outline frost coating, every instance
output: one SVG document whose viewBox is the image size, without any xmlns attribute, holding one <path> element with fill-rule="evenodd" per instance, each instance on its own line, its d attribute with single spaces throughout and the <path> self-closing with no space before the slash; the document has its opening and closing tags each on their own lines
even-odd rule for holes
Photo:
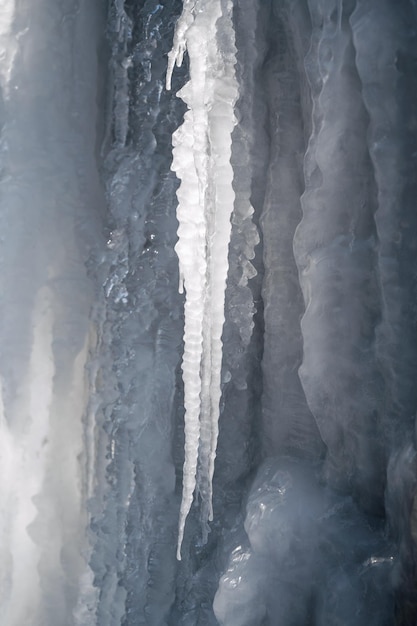
<svg viewBox="0 0 417 626">
<path fill-rule="evenodd" d="M 177 194 L 179 204 L 177 211 L 179 240 L 176 249 L 179 258 L 180 290 L 186 290 L 183 369 L 185 417 L 185 455 L 177 557 L 180 561 L 185 522 L 196 488 L 201 498 L 201 515 L 204 535 L 207 531 L 207 521 L 212 519 L 212 485 L 218 433 L 222 347 L 221 338 L 224 320 L 224 298 L 228 265 L 228 250 L 231 228 L 230 220 L 235 195 L 232 186 L 233 172 L 230 164 L 232 131 L 235 125 L 234 106 L 238 93 L 235 71 L 235 55 L 234 34 L 231 17 L 232 3 L 226 0 L 198 0 L 184 3 L 183 12 L 178 21 L 167 71 L 167 89 L 171 87 L 171 77 L 174 64 L 180 65 L 186 48 L 189 54 L 191 79 L 178 94 L 189 107 L 182 125 L 173 136 L 173 169 L 181 181 Z"/>
</svg>

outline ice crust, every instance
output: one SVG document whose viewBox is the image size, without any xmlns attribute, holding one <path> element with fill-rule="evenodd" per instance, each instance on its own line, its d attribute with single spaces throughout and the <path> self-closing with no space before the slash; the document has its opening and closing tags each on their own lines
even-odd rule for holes
<svg viewBox="0 0 417 626">
<path fill-rule="evenodd" d="M 313 126 L 305 159 L 305 190 L 302 197 L 303 218 L 296 232 L 294 246 L 306 308 L 302 321 L 303 345 L 303 361 L 299 373 L 309 406 L 314 415 L 327 448 L 328 480 L 340 488 L 355 489 L 365 506 L 371 506 L 383 492 L 383 474 L 380 463 L 383 443 L 379 435 L 369 442 L 369 434 L 379 428 L 381 411 L 379 393 L 381 378 L 373 348 L 380 296 L 377 276 L 373 269 L 376 261 L 375 204 L 375 188 L 366 141 L 368 119 L 360 91 L 360 83 L 355 64 L 355 53 L 349 21 L 350 11 L 341 11 L 334 2 L 321 6 L 311 3 L 312 27 L 312 44 L 306 60 L 306 71 L 312 89 L 313 107 Z"/>
</svg>

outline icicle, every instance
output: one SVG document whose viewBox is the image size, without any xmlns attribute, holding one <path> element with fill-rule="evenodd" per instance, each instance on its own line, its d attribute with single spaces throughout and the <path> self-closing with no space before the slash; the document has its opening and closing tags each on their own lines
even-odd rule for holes
<svg viewBox="0 0 417 626">
<path fill-rule="evenodd" d="M 235 196 L 232 186 L 233 172 L 230 164 L 232 131 L 235 124 L 234 107 L 238 93 L 235 75 L 235 51 L 231 0 L 185 0 L 182 13 L 177 24 L 172 51 L 169 55 L 166 83 L 170 90 L 173 67 L 181 64 L 184 52 L 188 50 L 191 79 L 178 94 L 189 107 L 183 124 L 173 136 L 173 168 L 181 182 L 177 195 L 179 204 L 177 211 L 179 240 L 176 249 L 179 258 L 180 292 L 184 286 L 186 292 L 183 369 L 185 417 L 185 457 L 183 475 L 183 492 L 180 513 L 177 558 L 181 560 L 181 548 L 186 520 L 196 489 L 202 499 L 201 516 L 205 536 L 207 532 L 207 521 L 212 519 L 212 486 L 218 434 L 222 348 L 221 338 L 224 320 L 224 298 L 228 265 L 228 250 L 231 228 L 230 220 Z"/>
</svg>

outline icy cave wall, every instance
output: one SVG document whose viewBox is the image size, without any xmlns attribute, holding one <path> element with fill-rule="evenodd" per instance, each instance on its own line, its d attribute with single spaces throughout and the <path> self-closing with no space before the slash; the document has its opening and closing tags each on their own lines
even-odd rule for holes
<svg viewBox="0 0 417 626">
<path fill-rule="evenodd" d="M 187 105 L 175 95 L 186 83 L 200 80 L 188 58 L 173 72 L 171 92 L 165 86 L 169 51 L 183 6 L 181 0 L 9 1 L 0 14 L 1 149 L 0 334 L 0 464 L 1 618 L 5 625 L 152 626 L 242 626 L 415 625 L 417 610 L 416 587 L 415 422 L 417 395 L 416 271 L 417 7 L 413 0 L 216 0 L 221 17 L 207 36 L 220 57 L 233 51 L 238 90 L 231 150 L 234 200 L 226 293 L 219 432 L 213 489 L 213 519 L 207 538 L 199 506 L 192 506 L 186 523 L 180 563 L 176 558 L 184 456 L 184 391 L 181 368 L 185 295 L 178 294 L 177 212 L 179 182 L 172 168 L 172 135 L 182 124 Z M 188 8 L 210 13 L 212 0 L 201 0 Z M 223 28 L 230 17 L 235 32 Z"/>
<path fill-rule="evenodd" d="M 127 286 L 135 275 L 142 286 L 144 267 L 156 287 L 156 276 L 165 276 L 164 301 L 159 302 L 143 337 L 159 337 L 169 310 L 171 350 L 157 342 L 151 349 L 146 388 L 135 377 L 128 393 L 149 400 L 136 442 L 139 405 L 120 396 L 122 419 L 110 418 L 111 429 L 118 428 L 111 476 L 124 481 L 126 450 L 118 444 L 124 431 L 134 467 L 129 507 L 121 506 L 122 527 L 126 548 L 118 553 L 121 563 L 118 578 L 127 597 L 119 606 L 126 623 L 215 624 L 375 624 L 414 623 L 414 550 L 412 522 L 415 475 L 414 430 L 416 399 L 413 378 L 416 364 L 415 287 L 412 268 L 416 235 L 414 211 L 415 117 L 410 103 L 414 89 L 415 5 L 374 2 L 234 2 L 233 11 L 239 93 L 232 150 L 235 200 L 226 295 L 220 430 L 214 485 L 214 518 L 206 544 L 197 505 L 187 522 L 181 563 L 173 562 L 183 453 L 181 354 L 182 302 L 175 293 L 176 261 L 164 229 L 153 209 L 159 198 L 161 182 L 143 183 L 139 174 L 152 162 L 145 146 L 153 144 L 153 154 L 165 150 L 166 179 L 160 172 L 154 181 L 170 181 L 172 193 L 178 184 L 169 172 L 170 152 L 159 133 L 168 119 L 179 126 L 184 108 L 163 89 L 166 50 L 170 49 L 174 18 L 162 38 L 168 4 L 125 4 L 110 23 L 122 25 L 111 38 L 122 58 L 113 62 L 113 74 L 127 91 L 114 90 L 113 141 L 109 192 L 116 235 L 132 216 L 120 205 L 121 187 L 142 206 L 146 237 L 138 264 L 130 226 L 121 230 L 134 265 L 122 277 L 115 262 L 116 286 L 130 303 L 138 292 Z M 199 82 L 190 65 L 174 73 L 174 92 L 190 79 Z M 171 381 L 156 367 L 169 351 L 171 359 Z M 123 385 L 135 373 L 125 353 L 124 368 L 118 371 Z M 150 301 L 146 298 L 122 313 L 132 319 Z M 155 468 L 148 451 L 149 441 L 154 446 L 164 440 Z M 219 19 L 216 44 L 220 56 L 226 39 Z M 155 399 L 161 395 L 160 380 L 167 400 L 163 416 Z M 140 154 L 147 162 L 134 171 L 130 165 Z M 117 575 L 113 561 L 102 581 Z M 115 346 L 122 347 L 118 314 Z M 173 201 L 163 206 L 175 222 Z M 142 362 L 142 347 L 132 355 L 128 358 Z M 141 517 L 148 532 L 138 532 L 137 518 Z M 163 522 L 155 524 L 159 506 L 163 506 Z M 127 133 L 119 144 L 118 128 Z M 246 283 L 249 260 L 252 279 Z M 163 433 L 154 432 L 163 419 Z M 154 499 L 155 488 L 165 499 Z M 173 4 L 171 16 L 182 9 Z"/>
</svg>

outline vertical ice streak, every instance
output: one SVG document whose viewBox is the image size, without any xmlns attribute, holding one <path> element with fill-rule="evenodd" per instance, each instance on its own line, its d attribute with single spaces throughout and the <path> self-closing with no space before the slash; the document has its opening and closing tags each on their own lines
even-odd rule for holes
<svg viewBox="0 0 417 626">
<path fill-rule="evenodd" d="M 84 416 L 88 387 L 84 370 L 89 352 L 90 311 L 94 296 L 94 284 L 88 277 L 85 263 L 98 237 L 100 193 L 94 153 L 95 139 L 97 62 L 95 53 L 99 35 L 95 24 L 99 15 L 98 3 L 73 0 L 64 3 L 42 0 L 38 2 L 5 0 L 0 7 L 0 141 L 1 163 L 0 188 L 0 553 L 0 623 L 8 626 L 80 624 L 92 624 L 86 619 L 78 620 L 77 609 L 95 595 L 89 560 L 84 452 Z"/>
<path fill-rule="evenodd" d="M 182 13 L 177 24 L 173 47 L 169 57 L 167 75 L 167 89 L 171 87 L 171 75 L 175 63 L 181 64 L 184 52 L 188 51 L 190 66 L 190 80 L 178 94 L 188 106 L 183 124 L 173 136 L 173 169 L 181 181 L 177 195 L 179 204 L 177 211 L 179 240 L 176 249 L 179 258 L 180 288 L 186 291 L 183 365 L 185 420 L 185 455 L 183 475 L 183 492 L 180 513 L 177 558 L 180 559 L 185 523 L 196 488 L 201 498 L 201 515 L 204 535 L 207 531 L 207 521 L 212 519 L 212 485 L 218 433 L 222 347 L 221 338 L 224 320 L 224 298 L 228 265 L 228 249 L 231 227 L 230 220 L 235 195 L 232 187 L 233 171 L 230 163 L 231 149 L 231 134 L 235 124 L 234 105 L 237 98 L 237 82 L 235 76 L 235 51 L 231 0 L 185 0 Z"/>
<path fill-rule="evenodd" d="M 8 624 L 13 625 L 38 619 L 39 599 L 41 592 L 41 583 L 37 569 L 40 553 L 39 547 L 33 542 L 27 530 L 36 517 L 36 508 L 34 500 L 41 489 L 45 477 L 47 462 L 47 447 L 45 443 L 48 437 L 49 417 L 51 401 L 51 382 L 54 376 L 54 369 L 52 351 L 52 331 L 53 323 L 51 307 L 48 301 L 50 295 L 46 291 L 38 295 L 34 315 L 33 344 L 29 368 L 26 397 L 21 400 L 17 408 L 20 416 L 27 415 L 26 419 L 21 419 L 21 424 L 11 424 L 10 416 L 6 413 L 2 396 L 4 381 L 0 379 L 0 427 L 2 446 L 0 457 L 0 493 L 5 512 L 0 517 L 0 550 L 3 566 L 0 597 L 4 618 Z"/>
<path fill-rule="evenodd" d="M 0 10 L 0 86 L 5 96 L 9 94 L 9 86 L 12 69 L 18 46 L 18 37 L 13 30 L 13 25 L 16 9 L 15 4 L 15 0 L 6 0 L 1 3 Z"/>
</svg>

